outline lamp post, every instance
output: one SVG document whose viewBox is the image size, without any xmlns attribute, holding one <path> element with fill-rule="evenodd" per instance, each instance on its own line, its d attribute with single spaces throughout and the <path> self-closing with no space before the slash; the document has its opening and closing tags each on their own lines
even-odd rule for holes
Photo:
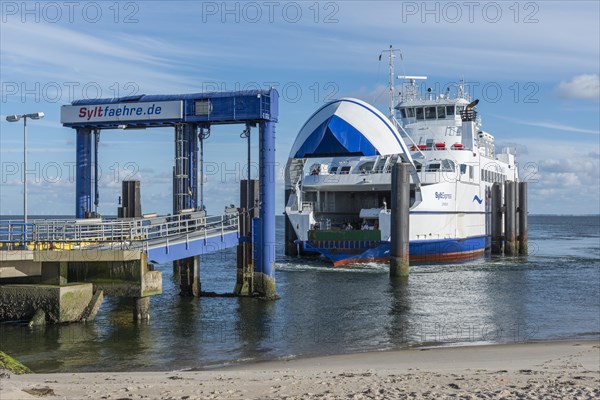
<svg viewBox="0 0 600 400">
<path fill-rule="evenodd" d="M 10 115 L 5 118 L 9 122 L 18 122 L 22 117 L 23 121 L 24 132 L 23 130 L 24 140 L 23 144 L 24 152 L 23 157 L 24 161 L 23 166 L 23 207 L 24 223 L 27 224 L 27 179 L 26 175 L 27 169 L 26 164 L 27 160 L 26 149 L 26 137 L 27 117 L 35 120 L 40 119 L 44 117 L 44 112 L 37 112 L 35 113 L 24 114 Z"/>
</svg>

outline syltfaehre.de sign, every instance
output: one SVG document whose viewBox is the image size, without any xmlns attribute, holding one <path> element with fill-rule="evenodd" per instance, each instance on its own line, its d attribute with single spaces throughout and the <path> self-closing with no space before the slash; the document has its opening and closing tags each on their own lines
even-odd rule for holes
<svg viewBox="0 0 600 400">
<path fill-rule="evenodd" d="M 182 118 L 183 114 L 183 101 L 161 101 L 155 102 L 121 103 L 88 105 L 61 106 L 61 123 L 65 124 L 78 123 L 107 122 L 119 122 L 151 120 L 178 119 Z"/>
</svg>

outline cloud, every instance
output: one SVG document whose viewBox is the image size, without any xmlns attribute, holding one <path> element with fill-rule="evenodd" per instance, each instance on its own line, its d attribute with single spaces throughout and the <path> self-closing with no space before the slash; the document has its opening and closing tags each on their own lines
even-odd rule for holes
<svg viewBox="0 0 600 400">
<path fill-rule="evenodd" d="M 545 128 L 555 130 L 566 131 L 570 132 L 588 134 L 599 135 L 600 133 L 598 130 L 579 128 L 574 126 L 561 124 L 551 121 L 536 121 L 522 120 L 510 118 L 498 115 L 493 115 L 496 117 L 516 124 L 530 126 Z"/>
<path fill-rule="evenodd" d="M 600 80 L 598 74 L 582 74 L 573 77 L 569 82 L 561 81 L 557 88 L 558 94 L 562 97 L 568 99 L 579 99 L 599 101 L 600 97 Z"/>
</svg>

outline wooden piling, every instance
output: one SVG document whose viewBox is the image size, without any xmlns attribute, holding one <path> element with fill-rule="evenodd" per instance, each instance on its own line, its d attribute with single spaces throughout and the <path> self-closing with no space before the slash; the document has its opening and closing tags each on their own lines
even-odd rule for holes
<svg viewBox="0 0 600 400">
<path fill-rule="evenodd" d="M 410 165 L 407 163 L 398 163 L 393 166 L 392 173 L 391 214 L 390 262 L 390 277 L 404 277 L 408 276 L 410 272 L 409 263 L 409 219 L 410 197 L 410 180 L 409 169 Z"/>
<path fill-rule="evenodd" d="M 519 234 L 518 238 L 519 244 L 519 255 L 528 255 L 528 214 L 527 191 L 527 182 L 519 182 L 518 186 L 519 194 L 519 212 L 518 216 L 519 224 Z"/>
<path fill-rule="evenodd" d="M 500 183 L 494 183 L 492 187 L 491 196 L 491 233 L 492 237 L 491 252 L 494 255 L 502 255 L 502 222 L 503 215 L 502 208 L 502 187 Z"/>
<path fill-rule="evenodd" d="M 516 243 L 516 182 L 512 181 L 506 181 L 505 184 L 505 245 L 504 247 L 505 255 L 513 256 L 517 254 Z"/>
</svg>

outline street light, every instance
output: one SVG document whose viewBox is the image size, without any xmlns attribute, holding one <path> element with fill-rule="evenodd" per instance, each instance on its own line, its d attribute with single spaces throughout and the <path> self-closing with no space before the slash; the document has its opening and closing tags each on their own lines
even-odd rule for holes
<svg viewBox="0 0 600 400">
<path fill-rule="evenodd" d="M 26 134 L 27 118 L 30 118 L 36 120 L 40 119 L 44 117 L 44 112 L 34 112 L 36 113 L 22 114 L 10 115 L 5 118 L 9 122 L 18 122 L 23 117 L 23 123 L 24 129 L 23 133 L 24 137 L 24 153 L 23 157 L 24 161 L 23 166 L 23 188 L 24 192 L 23 199 L 23 207 L 24 223 L 27 223 L 27 179 L 26 175 L 27 169 L 26 164 L 27 160 L 26 151 Z"/>
</svg>

